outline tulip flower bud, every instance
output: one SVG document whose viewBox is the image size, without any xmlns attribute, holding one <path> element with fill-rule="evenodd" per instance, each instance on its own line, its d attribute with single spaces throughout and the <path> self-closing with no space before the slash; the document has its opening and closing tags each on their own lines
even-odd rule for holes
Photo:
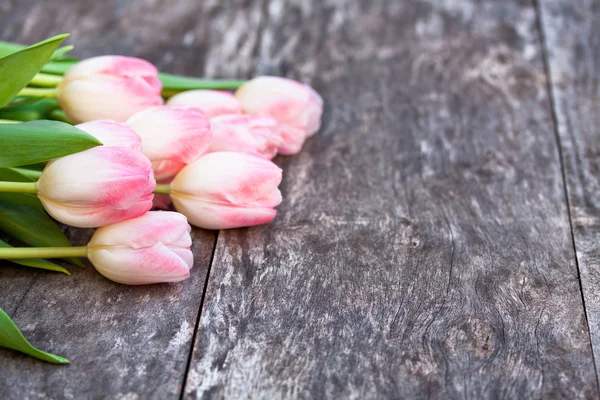
<svg viewBox="0 0 600 400">
<path fill-rule="evenodd" d="M 142 151 L 142 144 L 140 136 L 125 124 L 109 120 L 97 120 L 76 125 L 76 127 L 99 140 L 105 147 L 125 147 L 140 152 Z"/>
<path fill-rule="evenodd" d="M 247 82 L 236 91 L 235 95 L 241 103 L 244 113 L 274 117 L 280 124 L 282 144 L 278 148 L 279 153 L 289 155 L 298 153 L 307 137 L 311 136 L 319 130 L 321 117 L 323 109 L 323 100 L 311 87 L 289 79 L 265 76 L 256 78 Z"/>
<path fill-rule="evenodd" d="M 215 117 L 210 119 L 213 137 L 207 152 L 227 151 L 250 152 L 256 153 L 267 159 L 272 159 L 277 153 L 277 149 L 281 142 L 278 122 L 270 117 L 265 117 L 241 114 L 234 114 Z"/>
<path fill-rule="evenodd" d="M 96 227 L 110 224 L 136 217 L 148 211 L 152 207 L 153 192 L 156 186 L 150 161 L 143 154 L 127 148 L 99 146 L 85 151 L 69 155 L 49 162 L 37 183 L 38 196 L 49 214 L 60 222 L 77 227 Z"/>
<path fill-rule="evenodd" d="M 224 229 L 258 225 L 271 221 L 276 215 L 275 207 L 282 201 L 281 194 L 277 187 L 282 180 L 282 170 L 272 162 L 251 154 L 231 152 L 218 152 L 205 155 L 195 162 L 183 168 L 171 183 L 171 197 L 176 210 L 186 215 L 191 224 L 208 229 Z"/>
<path fill-rule="evenodd" d="M 61 107 L 71 121 L 78 123 L 101 119 L 110 119 L 118 121 L 124 121 L 137 112 L 152 106 L 163 104 L 161 94 L 162 84 L 159 79 L 157 69 L 150 63 L 142 59 L 120 56 L 101 56 L 87 59 L 76 64 L 67 71 L 57 89 L 57 98 Z"/>
<path fill-rule="evenodd" d="M 136 114 L 127 120 L 127 124 L 142 138 L 142 150 L 152 163 L 156 180 L 162 180 L 167 179 L 173 176 L 186 165 L 196 160 L 206 152 L 212 137 L 209 121 L 200 109 L 184 106 L 158 106 L 147 109 Z"/>
<path fill-rule="evenodd" d="M 188 278 L 193 264 L 193 254 L 190 249 L 192 241 L 190 235 L 191 228 L 184 216 L 178 213 L 171 212 L 153 211 L 139 217 L 97 229 L 88 245 L 88 258 L 97 270 L 107 278 L 119 283 L 134 285 L 150 284 L 164 282 L 177 282 Z"/>
<path fill-rule="evenodd" d="M 243 111 L 240 103 L 235 96 L 230 93 L 225 91 L 207 90 L 190 90 L 178 94 L 170 98 L 167 102 L 168 105 L 184 105 L 199 108 L 204 112 L 208 119 L 216 116 L 230 114 L 239 114 Z"/>
</svg>

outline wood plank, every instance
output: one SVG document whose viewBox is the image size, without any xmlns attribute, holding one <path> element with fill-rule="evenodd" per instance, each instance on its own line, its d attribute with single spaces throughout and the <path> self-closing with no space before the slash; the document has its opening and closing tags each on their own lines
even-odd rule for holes
<svg viewBox="0 0 600 400">
<path fill-rule="evenodd" d="M 592 344 L 594 351 L 597 371 L 600 367 L 600 262 L 600 141 L 600 60 L 600 8 L 597 1 L 589 0 L 574 1 L 564 0 L 545 0 L 540 3 L 541 19 L 548 56 L 552 94 L 566 177 L 575 244 Z"/>
<path fill-rule="evenodd" d="M 484 0 L 391 2 L 383 1 L 272 1 L 207 2 L 205 12 L 213 18 L 209 52 L 240 60 L 229 68 L 252 65 L 248 72 L 284 74 L 311 82 L 323 95 L 327 104 L 323 127 L 299 156 L 277 159 L 284 168 L 284 200 L 275 223 L 262 227 L 220 233 L 185 391 L 185 398 L 593 398 L 599 396 L 579 284 L 533 2 Z"/>
<path fill-rule="evenodd" d="M 72 365 L 64 367 L 52 366 L 4 349 L 0 349 L 0 386 L 3 398 L 15 399 L 42 398 L 161 398 L 180 398 L 196 322 L 216 234 L 208 231 L 193 230 L 195 262 L 190 279 L 181 284 L 132 287 L 112 283 L 96 273 L 92 267 L 82 270 L 72 267 L 73 277 L 0 265 L 0 306 L 8 312 L 33 344 L 69 358 Z M 63 1 L 59 7 L 43 1 L 4 2 L 0 16 L 0 35 L 1 39 L 32 43 L 60 32 L 72 32 L 70 42 L 76 45 L 75 56 L 82 57 L 105 54 L 121 54 L 145 57 L 169 72 L 182 72 L 199 75 L 198 66 L 202 64 L 201 45 L 183 41 L 187 28 L 196 24 L 194 17 L 198 3 L 194 1 L 153 3 L 135 2 L 120 2 L 111 6 L 100 1 Z M 92 231 L 71 229 L 68 234 L 76 244 L 85 244 Z M 187 54 L 187 59 L 170 57 L 165 51 L 168 46 L 176 53 Z"/>
<path fill-rule="evenodd" d="M 13 399 L 44 398 L 146 398 L 155 396 L 162 399 L 179 397 L 191 347 L 191 342 L 197 318 L 215 237 L 215 233 L 194 229 L 194 244 L 195 264 L 190 278 L 182 284 L 165 284 L 135 287 L 116 284 L 102 277 L 90 265 L 85 269 L 70 268 L 72 276 L 42 272 L 33 272 L 29 269 L 8 266 L 6 262 L 0 263 L 0 307 L 7 311 L 28 339 L 36 346 L 63 356 L 72 361 L 70 366 L 59 367 L 41 362 L 18 353 L 0 348 L 0 385 L 4 398 Z M 76 244 L 85 244 L 91 235 L 91 230 L 72 230 L 69 235 Z"/>
</svg>

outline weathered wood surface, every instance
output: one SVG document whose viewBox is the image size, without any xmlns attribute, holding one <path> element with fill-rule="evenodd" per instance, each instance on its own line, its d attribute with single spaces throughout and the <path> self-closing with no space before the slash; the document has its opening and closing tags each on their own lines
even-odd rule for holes
<svg viewBox="0 0 600 400">
<path fill-rule="evenodd" d="M 381 398 L 593 398 L 599 396 L 574 254 L 534 3 L 523 0 L 318 1 L 161 1 L 139 0 L 107 4 L 90 0 L 56 3 L 33 1 L 0 1 L 0 39 L 30 43 L 63 31 L 72 32 L 77 56 L 117 53 L 145 57 L 167 72 L 232 77 L 272 74 L 286 75 L 312 83 L 325 97 L 326 111 L 321 132 L 309 141 L 301 155 L 277 160 L 284 168 L 284 202 L 274 223 L 264 227 L 220 232 L 189 371 L 186 366 L 215 234 L 195 230 L 197 262 L 190 282 L 136 289 L 112 284 L 89 268 L 70 277 L 9 267 L 0 269 L 0 305 L 10 313 L 34 344 L 70 358 L 72 366 L 54 367 L 0 349 L 0 387 L 7 398 L 178 398 L 278 398 L 282 397 Z M 90 235 L 70 232 L 80 244 Z"/>
<path fill-rule="evenodd" d="M 185 390 L 185 398 L 559 398 L 591 398 L 599 396 L 581 297 L 534 6 L 530 1 L 298 1 L 234 2 L 248 14 L 262 17 L 241 22 L 237 8 L 213 3 L 207 9 L 222 37 L 243 49 L 258 42 L 254 53 L 243 53 L 237 63 L 309 80 L 325 97 L 326 111 L 323 128 L 299 156 L 278 160 L 284 168 L 284 202 L 274 223 L 263 228 L 220 232 Z"/>
<path fill-rule="evenodd" d="M 113 398 L 133 399 L 140 398 L 179 398 L 188 362 L 192 338 L 196 323 L 215 237 L 215 233 L 199 230 L 193 230 L 195 262 L 190 279 L 183 284 L 132 287 L 116 284 L 102 277 L 90 265 L 85 269 L 70 268 L 72 276 L 7 266 L 4 261 L 0 266 L 0 305 L 13 319 L 30 341 L 41 348 L 67 357 L 72 365 L 59 367 L 41 362 L 12 351 L 0 349 L 0 388 L 3 399 L 25 399 L 48 398 L 56 399 Z M 89 230 L 72 230 L 69 235 L 78 244 L 85 244 L 90 236 Z"/>
<path fill-rule="evenodd" d="M 128 287 L 107 281 L 90 267 L 85 270 L 70 267 L 73 277 L 10 266 L 0 261 L 0 306 L 7 311 L 33 344 L 66 357 L 73 363 L 69 366 L 58 367 L 42 363 L 14 352 L 0 349 L 0 391 L 2 398 L 18 399 L 37 398 L 141 398 L 178 398 L 182 390 L 194 332 L 216 235 L 212 232 L 194 230 L 195 263 L 190 279 L 182 284 L 144 287 Z M 60 32 L 70 32 L 77 47 L 73 54 L 80 57 L 108 54 L 124 54 L 147 58 L 164 70 L 201 76 L 198 62 L 201 58 L 201 49 L 182 44 L 185 24 L 180 21 L 184 19 L 195 26 L 194 1 L 185 2 L 173 7 L 171 2 L 117 2 L 113 5 L 90 0 L 55 3 L 19 0 L 0 2 L 0 39 L 30 44 Z M 68 233 L 79 244 L 85 244 L 91 232 L 73 229 Z M 188 57 L 172 59 L 167 56 L 178 52 Z"/>
<path fill-rule="evenodd" d="M 592 0 L 545 0 L 540 2 L 540 12 L 548 58 L 548 64 L 557 125 L 557 133 L 560 138 L 568 191 L 576 252 L 580 270 L 582 286 L 597 370 L 600 366 L 600 94 L 600 2 Z"/>
</svg>

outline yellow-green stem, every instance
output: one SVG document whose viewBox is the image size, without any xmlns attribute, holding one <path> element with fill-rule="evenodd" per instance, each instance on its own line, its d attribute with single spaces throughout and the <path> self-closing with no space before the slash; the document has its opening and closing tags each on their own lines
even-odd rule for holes
<svg viewBox="0 0 600 400">
<path fill-rule="evenodd" d="M 39 73 L 31 80 L 30 85 L 42 87 L 50 87 L 52 88 L 58 86 L 62 80 L 62 77 L 60 76 L 44 73 Z"/>
<path fill-rule="evenodd" d="M 10 124 L 21 123 L 21 121 L 6 119 L 0 119 L 0 124 Z"/>
<path fill-rule="evenodd" d="M 157 184 L 155 189 L 154 192 L 156 194 L 166 194 L 166 195 L 170 194 L 170 185 L 168 184 Z"/>
<path fill-rule="evenodd" d="M 43 88 L 25 87 L 16 96 L 34 97 L 43 98 L 56 98 L 56 88 Z"/>
<path fill-rule="evenodd" d="M 0 192 L 17 193 L 24 193 L 37 194 L 37 182 L 14 182 L 0 181 Z"/>
<path fill-rule="evenodd" d="M 41 258 L 56 258 L 79 257 L 87 257 L 88 251 L 88 246 L 79 246 L 77 247 L 35 247 L 25 248 L 21 247 L 7 248 L 0 248 L 0 259 L 18 259 Z"/>
</svg>

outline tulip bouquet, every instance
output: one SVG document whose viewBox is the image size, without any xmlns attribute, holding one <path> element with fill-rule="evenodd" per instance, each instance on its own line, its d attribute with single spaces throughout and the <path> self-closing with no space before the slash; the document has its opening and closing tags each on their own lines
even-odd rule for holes
<svg viewBox="0 0 600 400">
<path fill-rule="evenodd" d="M 292 155 L 300 151 L 305 140 L 319 129 L 323 105 L 321 97 L 307 85 L 280 77 L 258 77 L 248 81 L 208 80 L 159 73 L 152 64 L 142 59 L 120 56 L 99 56 L 80 61 L 65 55 L 73 46 L 59 47 L 66 35 L 60 35 L 28 47 L 0 41 L 0 231 L 8 242 L 0 241 L 0 258 L 25 266 L 70 274 L 65 267 L 47 260 L 57 258 L 83 267 L 79 257 L 87 257 L 99 273 L 115 282 L 134 285 L 182 281 L 189 276 L 193 261 L 189 224 L 206 229 L 224 229 L 253 226 L 270 222 L 276 215 L 275 207 L 283 200 L 278 187 L 282 178 L 282 170 L 271 161 L 277 154 Z M 66 363 L 65 359 L 39 350 L 30 345 L 5 312 L 0 309 L 0 346 L 11 348 L 52 363 Z M 72 247 L 57 223 L 83 228 L 97 228 L 87 246 Z"/>
</svg>

